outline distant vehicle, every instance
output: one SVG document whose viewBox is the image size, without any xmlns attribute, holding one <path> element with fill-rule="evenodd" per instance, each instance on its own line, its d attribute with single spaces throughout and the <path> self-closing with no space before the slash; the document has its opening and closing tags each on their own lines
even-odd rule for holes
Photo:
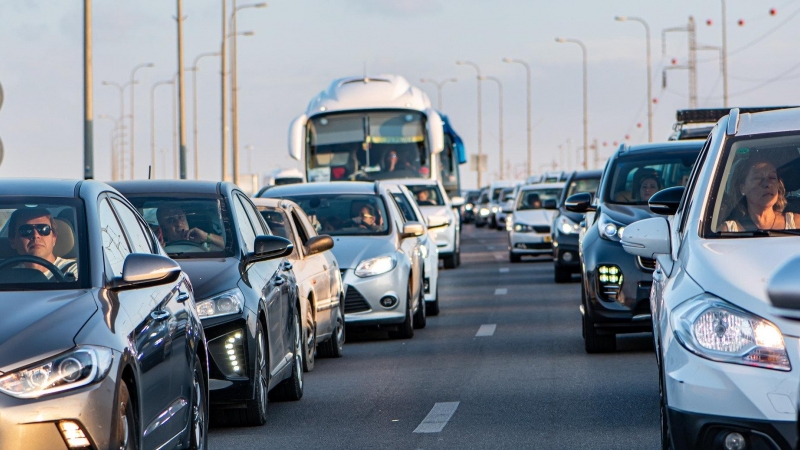
<svg viewBox="0 0 800 450">
<path fill-rule="evenodd" d="M 177 448 L 206 448 L 208 423 L 208 347 L 195 306 L 192 285 L 178 264 L 168 257 L 143 219 L 119 193 L 104 183 L 92 181 L 0 179 L 0 294 L 6 306 L 0 324 L 0 353 L 3 363 L 0 379 L 0 408 L 3 412 L 1 445 L 5 449 L 81 449 Z"/>
<path fill-rule="evenodd" d="M 710 108 L 708 109 L 696 109 L 678 110 L 676 113 L 676 121 L 673 127 L 673 133 L 669 136 L 669 140 L 683 140 L 698 139 L 705 140 L 710 132 L 718 121 L 723 117 L 729 114 L 731 108 Z M 798 108 L 795 106 L 777 106 L 773 107 L 757 107 L 739 108 L 741 113 L 754 113 L 781 109 Z"/>
<path fill-rule="evenodd" d="M 570 282 L 573 273 L 580 273 L 580 263 L 578 255 L 578 238 L 581 229 L 580 225 L 584 220 L 585 214 L 571 212 L 566 209 L 565 205 L 566 199 L 575 194 L 583 192 L 588 192 L 594 197 L 598 188 L 602 174 L 601 170 L 573 172 L 567 179 L 566 186 L 558 202 L 558 210 L 554 213 L 552 231 L 553 247 L 554 277 L 556 283 Z"/>
<path fill-rule="evenodd" d="M 268 225 L 271 232 L 292 242 L 294 248 L 288 259 L 292 266 L 299 294 L 303 331 L 303 363 L 305 371 L 309 372 L 314 369 L 317 350 L 324 357 L 342 357 L 345 339 L 344 318 L 344 291 L 339 267 L 336 259 L 331 250 L 335 242 L 329 235 L 319 235 L 302 209 L 291 201 L 266 198 L 251 199 Z"/>
<path fill-rule="evenodd" d="M 514 206 L 514 202 L 519 185 L 516 186 L 507 188 L 502 190 L 500 195 L 501 201 L 499 210 L 496 214 L 497 230 L 506 231 L 506 218 L 513 210 Z"/>
<path fill-rule="evenodd" d="M 477 201 L 480 196 L 480 190 L 471 190 L 466 192 L 464 196 L 465 202 L 462 213 L 461 214 L 463 223 L 473 223 L 475 220 Z"/>
<path fill-rule="evenodd" d="M 655 264 L 652 258 L 634 258 L 623 250 L 619 240 L 630 223 L 653 216 L 646 203 L 655 192 L 664 188 L 685 185 L 702 146 L 703 141 L 679 141 L 628 146 L 623 144 L 609 160 L 601 178 L 601 183 L 596 196 L 586 192 L 575 194 L 567 198 L 565 204 L 567 211 L 586 215 L 586 228 L 581 230 L 579 245 L 580 266 L 582 271 L 581 284 L 584 345 L 587 353 L 609 352 L 616 350 L 616 334 L 651 331 L 649 298 Z"/>
<path fill-rule="evenodd" d="M 481 189 L 478 199 L 475 206 L 475 226 L 480 228 L 490 223 L 491 209 L 491 196 L 488 186 Z"/>
<path fill-rule="evenodd" d="M 461 225 L 457 207 L 463 205 L 463 199 L 458 197 L 452 201 L 443 191 L 443 188 L 439 182 L 432 180 L 396 180 L 403 182 L 413 195 L 420 210 L 425 217 L 427 223 L 437 219 L 440 223 L 447 222 L 447 227 L 436 227 L 433 231 L 438 249 L 439 257 L 443 262 L 445 268 L 452 269 L 460 266 L 461 244 Z"/>
<path fill-rule="evenodd" d="M 269 197 L 290 199 L 304 210 L 318 231 L 332 236 L 336 244 L 332 250 L 338 261 L 345 287 L 345 322 L 348 328 L 373 328 L 390 329 L 390 338 L 407 339 L 414 337 L 414 329 L 426 327 L 426 313 L 424 303 L 424 281 L 423 260 L 417 238 L 426 232 L 424 224 L 405 220 L 390 191 L 379 183 L 353 182 L 307 183 L 275 187 L 268 191 Z"/>
<path fill-rule="evenodd" d="M 520 262 L 523 256 L 551 255 L 553 251 L 551 233 L 551 226 L 553 222 L 553 216 L 557 201 L 561 196 L 565 183 L 542 183 L 521 187 L 516 197 L 513 209 L 507 221 L 509 260 L 513 263 Z"/>
<path fill-rule="evenodd" d="M 569 176 L 569 172 L 559 171 L 549 171 L 539 175 L 534 175 L 526 179 L 525 184 L 550 183 L 562 182 L 566 181 L 567 177 Z"/>
<path fill-rule="evenodd" d="M 489 205 L 490 213 L 488 219 L 491 228 L 498 228 L 497 213 L 501 211 L 502 205 L 504 200 L 501 197 L 501 193 L 504 188 L 513 187 L 516 183 L 516 181 L 510 180 L 498 180 L 493 182 L 489 185 L 490 207 Z"/>
<path fill-rule="evenodd" d="M 292 267 L 286 258 L 293 250 L 291 242 L 284 238 L 272 235 L 257 209 L 237 186 L 228 182 L 172 180 L 117 181 L 113 184 L 140 212 L 162 242 L 167 254 L 178 261 L 191 278 L 192 286 L 198 299 L 196 306 L 209 343 L 210 399 L 215 419 L 222 423 L 253 426 L 266 424 L 268 399 L 283 400 L 299 400 L 303 394 L 303 346 L 299 298 Z"/>
</svg>

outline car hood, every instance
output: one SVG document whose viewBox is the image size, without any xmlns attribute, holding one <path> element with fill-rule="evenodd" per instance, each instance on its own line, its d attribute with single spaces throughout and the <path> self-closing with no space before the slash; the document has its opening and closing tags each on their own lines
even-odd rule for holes
<svg viewBox="0 0 800 450">
<path fill-rule="evenodd" d="M 63 352 L 75 346 L 74 337 L 99 308 L 90 290 L 77 291 L 40 291 L 6 292 L 2 294 L 6 300 L 6 304 L 14 307 L 5 307 L 0 320 L 0 372 L 4 373 Z"/>
<path fill-rule="evenodd" d="M 445 205 L 441 206 L 420 206 L 419 208 L 425 217 L 438 216 L 449 218 L 451 218 L 452 214 L 452 210 L 448 206 Z"/>
<path fill-rule="evenodd" d="M 604 204 L 602 210 L 610 219 L 620 224 L 625 226 L 637 221 L 653 217 L 656 215 L 650 211 L 648 205 L 630 205 Z"/>
<path fill-rule="evenodd" d="M 691 253 L 688 258 L 687 272 L 705 291 L 739 307 L 776 323 L 783 333 L 793 336 L 800 336 L 800 323 L 782 319 L 773 315 L 770 311 L 771 305 L 766 293 L 767 282 L 776 269 L 788 259 L 796 256 L 800 251 L 800 237 L 766 237 L 708 240 L 702 240 L 693 244 L 690 248 Z"/>
<path fill-rule="evenodd" d="M 199 301 L 229 289 L 236 287 L 241 275 L 239 271 L 240 260 L 230 257 L 229 258 L 207 259 L 187 259 L 175 260 L 188 275 L 194 291 L 195 298 Z"/>
<path fill-rule="evenodd" d="M 514 222 L 522 223 L 530 225 L 544 225 L 551 226 L 553 217 L 555 210 L 535 209 L 533 210 L 518 210 L 513 212 Z"/>
<path fill-rule="evenodd" d="M 368 237 L 342 236 L 333 236 L 335 244 L 332 251 L 341 269 L 353 269 L 363 260 L 389 254 L 393 254 L 397 251 L 394 239 L 390 236 L 372 236 Z"/>
</svg>

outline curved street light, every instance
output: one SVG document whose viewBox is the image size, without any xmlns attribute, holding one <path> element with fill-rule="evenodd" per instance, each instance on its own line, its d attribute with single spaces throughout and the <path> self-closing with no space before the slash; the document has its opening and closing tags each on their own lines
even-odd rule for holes
<svg viewBox="0 0 800 450">
<path fill-rule="evenodd" d="M 442 109 L 442 90 L 445 84 L 449 82 L 458 82 L 457 78 L 448 78 L 438 83 L 436 80 L 428 78 L 424 78 L 420 79 L 420 83 L 430 83 L 437 87 L 437 100 L 438 98 L 437 108 L 440 112 Z"/>
<path fill-rule="evenodd" d="M 506 63 L 516 63 L 522 65 L 526 71 L 526 81 L 527 103 L 527 175 L 528 177 L 532 176 L 532 120 L 531 113 L 532 115 L 531 106 L 531 69 L 529 64 L 522 59 L 504 58 L 501 60 Z"/>
<path fill-rule="evenodd" d="M 587 76 L 588 68 L 587 49 L 585 45 L 582 41 L 575 39 L 563 38 L 558 38 L 554 39 L 559 43 L 571 43 L 579 45 L 581 47 L 583 55 L 583 130 L 584 152 L 584 158 L 583 169 L 588 171 L 588 92 L 588 80 Z"/>
<path fill-rule="evenodd" d="M 481 73 L 480 67 L 475 63 L 468 61 L 458 60 L 460 61 L 456 61 L 456 65 L 467 65 L 473 67 L 477 73 L 476 77 L 477 81 L 477 91 L 478 99 L 477 97 L 478 131 L 478 160 L 476 165 L 477 173 L 477 179 L 478 189 L 482 188 L 482 173 L 481 168 L 482 146 L 482 102 L 481 79 L 480 81 Z"/>
<path fill-rule="evenodd" d="M 646 33 L 646 38 L 647 78 L 647 104 L 648 110 L 647 114 L 648 122 L 648 142 L 653 142 L 653 134 L 652 87 L 652 73 L 650 35 L 650 28 L 646 21 L 638 17 L 616 16 L 615 20 L 620 22 L 631 21 L 640 23 L 644 26 Z"/>
<path fill-rule="evenodd" d="M 154 67 L 154 63 L 143 63 L 134 67 L 131 73 L 130 83 L 131 87 L 130 92 L 130 167 L 130 178 L 134 180 L 135 172 L 135 149 L 134 145 L 135 137 L 134 129 L 135 125 L 134 90 L 134 85 L 138 83 L 135 79 L 135 75 L 138 70 L 144 68 L 150 68 Z"/>
</svg>

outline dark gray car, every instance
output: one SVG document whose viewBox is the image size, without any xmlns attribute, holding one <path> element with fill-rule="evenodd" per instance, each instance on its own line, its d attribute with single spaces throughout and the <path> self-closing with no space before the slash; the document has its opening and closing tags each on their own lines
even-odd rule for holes
<svg viewBox="0 0 800 450">
<path fill-rule="evenodd" d="M 130 448 L 206 448 L 208 363 L 206 342 L 188 279 L 175 262 L 168 258 L 137 211 L 109 185 L 92 181 L 16 180 L 0 180 L 0 294 L 6 301 L 0 325 L 0 445 L 3 449 Z"/>
</svg>

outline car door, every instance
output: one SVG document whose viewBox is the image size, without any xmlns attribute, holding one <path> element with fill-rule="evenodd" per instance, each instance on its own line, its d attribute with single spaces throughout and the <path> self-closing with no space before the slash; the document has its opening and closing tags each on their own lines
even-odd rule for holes
<svg viewBox="0 0 800 450">
<path fill-rule="evenodd" d="M 412 311 L 417 307 L 416 302 L 419 297 L 420 290 L 422 289 L 422 276 L 420 272 L 422 266 L 420 260 L 420 252 L 419 248 L 420 242 L 418 237 L 410 237 L 405 239 L 401 238 L 399 244 L 401 251 L 409 257 L 411 264 L 411 270 L 409 277 L 412 284 Z M 398 234 L 402 232 L 403 226 L 405 222 L 399 207 L 396 202 L 393 196 L 389 193 L 387 204 L 387 212 L 392 217 L 393 223 L 397 230 Z"/>
<path fill-rule="evenodd" d="M 138 402 L 140 411 L 143 449 L 159 447 L 181 432 L 185 425 L 188 414 L 189 396 L 181 396 L 181 386 L 174 382 L 175 356 L 186 358 L 184 349 L 174 349 L 177 319 L 174 313 L 181 282 L 117 291 L 118 301 L 132 322 L 133 332 L 129 337 L 138 365 L 139 397 Z M 133 214 L 124 203 L 114 197 L 104 196 L 99 200 L 98 209 L 104 252 L 107 279 L 121 277 L 125 257 L 131 253 L 153 253 L 154 244 L 135 221 L 126 228 L 120 218 Z"/>
<path fill-rule="evenodd" d="M 328 334 L 332 329 L 333 320 L 331 306 L 331 298 L 330 267 L 323 253 L 309 255 L 305 253 L 305 248 L 301 248 L 303 269 L 309 280 L 315 295 L 314 315 L 317 327 L 317 335 Z M 304 247 L 311 238 L 317 235 L 309 223 L 305 223 L 302 218 L 303 214 L 292 207 L 288 212 L 300 243 Z"/>
</svg>

